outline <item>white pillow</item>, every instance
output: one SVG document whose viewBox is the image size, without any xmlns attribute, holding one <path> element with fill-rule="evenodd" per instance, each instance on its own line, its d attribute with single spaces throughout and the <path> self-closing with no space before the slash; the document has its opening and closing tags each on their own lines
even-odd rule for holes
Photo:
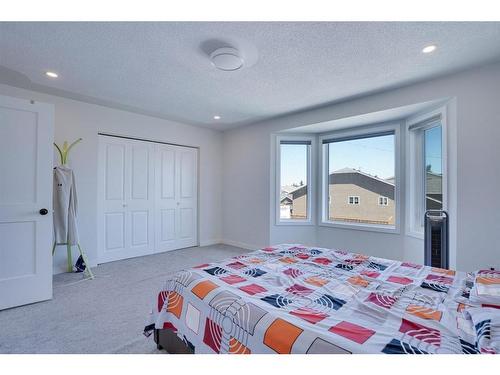
<svg viewBox="0 0 500 375">
<path fill-rule="evenodd" d="M 482 304 L 491 305 L 498 305 L 500 308 L 500 271 L 492 270 L 480 270 L 475 273 L 474 285 L 471 290 L 470 297 L 471 302 Z"/>
</svg>

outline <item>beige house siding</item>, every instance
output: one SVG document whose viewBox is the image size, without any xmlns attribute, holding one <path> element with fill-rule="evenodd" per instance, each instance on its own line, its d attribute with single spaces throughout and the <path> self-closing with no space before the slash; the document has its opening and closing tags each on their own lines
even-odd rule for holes
<svg viewBox="0 0 500 375">
<path fill-rule="evenodd" d="M 291 214 L 291 218 L 294 219 L 307 219 L 307 195 L 301 195 L 301 196 L 293 200 Z"/>
<path fill-rule="evenodd" d="M 388 206 L 379 205 L 379 199 L 380 195 L 356 185 L 352 184 L 330 184 L 329 187 L 330 200 L 329 205 L 329 220 L 377 224 L 395 225 L 395 205 L 393 200 L 388 197 Z M 357 205 L 347 203 L 350 196 L 359 196 L 359 204 Z"/>
<path fill-rule="evenodd" d="M 394 201 L 395 189 L 393 183 L 367 174 L 360 171 L 348 168 L 345 168 L 329 175 L 329 220 L 358 223 L 385 225 L 395 225 L 395 205 Z M 288 217 L 292 219 L 307 219 L 307 197 L 308 189 L 305 185 L 295 189 L 286 195 L 281 202 L 284 212 L 288 207 L 290 213 Z M 358 197 L 360 204 L 349 204 L 349 197 Z M 387 198 L 387 205 L 382 205 L 378 202 L 380 197 Z"/>
<path fill-rule="evenodd" d="M 430 172 L 427 172 L 426 175 L 426 209 L 429 210 L 431 209 L 438 210 L 442 209 L 443 205 L 443 196 L 442 192 L 443 188 L 442 183 L 442 175 Z"/>
</svg>

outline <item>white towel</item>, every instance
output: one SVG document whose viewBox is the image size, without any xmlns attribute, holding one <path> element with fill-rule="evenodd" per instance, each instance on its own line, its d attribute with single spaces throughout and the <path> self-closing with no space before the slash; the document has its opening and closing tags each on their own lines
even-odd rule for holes
<svg viewBox="0 0 500 375">
<path fill-rule="evenodd" d="M 495 305 L 500 308 L 500 271 L 496 270 L 480 270 L 475 273 L 474 285 L 470 293 L 470 301 L 478 304 Z"/>
<path fill-rule="evenodd" d="M 79 242 L 77 224 L 77 201 L 75 177 L 72 170 L 64 166 L 54 167 L 54 179 L 53 206 L 54 234 L 56 243 L 67 243 L 71 245 L 75 245 Z"/>
</svg>

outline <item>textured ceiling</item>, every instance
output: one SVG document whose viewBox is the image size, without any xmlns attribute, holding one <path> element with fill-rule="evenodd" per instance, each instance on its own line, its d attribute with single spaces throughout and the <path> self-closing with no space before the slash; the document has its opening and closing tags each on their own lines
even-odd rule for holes
<svg viewBox="0 0 500 375">
<path fill-rule="evenodd" d="M 442 106 L 446 103 L 447 99 L 436 99 L 436 100 L 408 105 L 407 106 L 397 107 L 385 110 L 358 115 L 350 117 L 331 120 L 283 130 L 282 133 L 316 133 L 320 134 L 342 129 L 362 126 L 379 123 L 379 124 L 393 121 L 397 121 L 421 114 L 425 111 L 431 111 Z"/>
<path fill-rule="evenodd" d="M 166 22 L 162 23 L 4 23 L 0 24 L 0 82 L 170 119 L 217 129 L 227 129 L 256 122 L 260 120 L 424 79 L 495 60 L 500 59 L 500 23 L 299 23 L 215 22 L 193 23 Z M 250 66 L 235 72 L 220 71 L 211 66 L 207 56 L 214 48 L 226 44 L 239 48 Z M 430 42 L 438 45 L 438 51 L 426 56 L 419 51 Z M 47 69 L 60 73 L 60 78 L 52 81 L 43 74 Z M 218 121 L 213 120 L 215 114 L 223 118 Z"/>
</svg>

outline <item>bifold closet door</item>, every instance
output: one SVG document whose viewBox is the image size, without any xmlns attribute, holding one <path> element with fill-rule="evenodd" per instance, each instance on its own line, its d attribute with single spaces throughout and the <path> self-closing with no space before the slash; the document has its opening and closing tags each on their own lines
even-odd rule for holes
<svg viewBox="0 0 500 375">
<path fill-rule="evenodd" d="M 179 146 L 156 144 L 155 185 L 155 205 L 156 239 L 156 251 L 159 252 L 189 247 L 197 245 L 197 176 L 198 154 L 196 149 Z"/>
<path fill-rule="evenodd" d="M 99 246 L 99 263 L 145 255 L 193 246 L 197 246 L 197 149 L 115 137 L 99 135 L 99 144 L 98 240 Z"/>
<path fill-rule="evenodd" d="M 154 143 L 126 139 L 108 136 L 99 136 L 99 168 L 100 180 L 98 193 L 99 197 L 98 237 L 99 247 L 99 263 L 150 254 L 154 253 Z"/>
</svg>

